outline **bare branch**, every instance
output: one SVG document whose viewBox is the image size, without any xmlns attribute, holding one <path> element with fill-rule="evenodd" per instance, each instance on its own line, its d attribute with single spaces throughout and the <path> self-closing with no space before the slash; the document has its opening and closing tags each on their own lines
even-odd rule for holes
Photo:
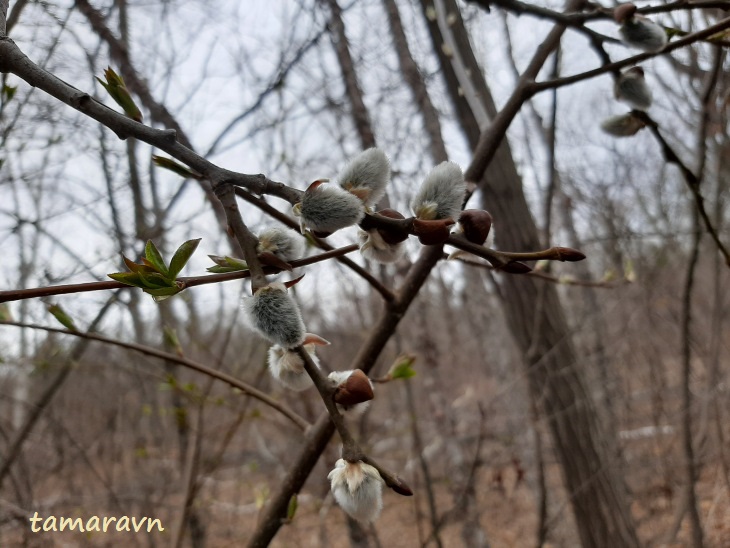
<svg viewBox="0 0 730 548">
<path fill-rule="evenodd" d="M 288 418 L 302 430 L 306 430 L 311 425 L 299 415 L 284 405 L 278 402 L 263 392 L 248 384 L 232 376 L 208 367 L 198 362 L 181 357 L 177 355 L 134 343 L 129 343 L 105 337 L 94 333 L 73 331 L 33 324 L 9 321 L 0 321 L 0 325 L 4 325 L 35 329 L 74 336 L 89 340 L 117 346 L 167 361 L 175 363 L 223 382 L 258 400 L 279 412 Z"/>
</svg>

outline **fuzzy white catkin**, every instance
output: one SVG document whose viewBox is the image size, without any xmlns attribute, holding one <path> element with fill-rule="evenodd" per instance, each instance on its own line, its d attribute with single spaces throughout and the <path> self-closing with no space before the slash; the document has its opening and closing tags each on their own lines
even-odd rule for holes
<svg viewBox="0 0 730 548">
<path fill-rule="evenodd" d="M 385 242 L 376 228 L 368 231 L 358 230 L 358 237 L 360 244 L 360 251 L 364 258 L 381 263 L 391 263 L 396 262 L 402 258 L 406 250 L 405 241 L 392 244 Z"/>
<path fill-rule="evenodd" d="M 304 252 L 304 245 L 303 238 L 297 234 L 293 230 L 277 227 L 271 227 L 262 231 L 258 236 L 259 242 L 257 249 L 258 253 L 268 252 L 272 253 L 284 261 L 289 261 L 303 257 Z"/>
<path fill-rule="evenodd" d="M 605 132 L 616 137 L 628 137 L 634 135 L 646 125 L 631 113 L 628 114 L 613 116 L 606 119 L 601 122 L 601 129 Z"/>
<path fill-rule="evenodd" d="M 466 186 L 461 168 L 453 162 L 442 162 L 429 173 L 411 204 L 412 210 L 419 219 L 428 220 L 451 218 L 455 220 L 459 217 L 466 191 Z"/>
<path fill-rule="evenodd" d="M 305 329 L 298 306 L 294 300 L 288 293 L 284 284 L 275 282 L 258 290 L 253 297 L 243 298 L 243 306 L 254 328 L 270 341 L 284 348 L 292 348 L 302 344 L 305 333 Z"/>
<path fill-rule="evenodd" d="M 371 148 L 362 152 L 350 161 L 340 173 L 337 179 L 342 188 L 357 195 L 362 199 L 366 206 L 371 207 L 377 204 L 385 194 L 390 177 L 390 163 L 384 152 L 377 148 Z"/>
<path fill-rule="evenodd" d="M 268 365 L 271 375 L 277 380 L 287 387 L 295 391 L 302 391 L 313 385 L 312 381 L 305 369 L 303 361 L 299 355 L 295 352 L 284 348 L 278 345 L 274 345 L 269 349 L 268 356 Z M 314 353 L 314 347 L 311 345 L 305 345 L 305 347 L 315 365 L 319 368 L 319 363 L 318 359 Z"/>
<path fill-rule="evenodd" d="M 625 21 L 619 29 L 619 33 L 623 42 L 630 46 L 640 50 L 649 52 L 661 50 L 667 44 L 667 36 L 665 30 L 659 25 L 648 19 L 636 17 L 632 17 Z"/>
<path fill-rule="evenodd" d="M 307 227 L 315 231 L 332 232 L 359 223 L 365 215 L 363 202 L 354 195 L 335 185 L 320 184 L 319 186 L 304 193 L 299 210 L 303 228 Z"/>
<path fill-rule="evenodd" d="M 373 467 L 360 461 L 353 463 L 348 462 L 340 458 L 336 463 L 335 467 L 328 475 L 331 485 L 331 489 L 335 499 L 342 509 L 355 519 L 365 523 L 375 521 L 382 510 L 382 487 L 384 482 L 377 470 Z"/>
<path fill-rule="evenodd" d="M 620 76 L 616 85 L 616 95 L 619 100 L 626 103 L 634 109 L 643 111 L 648 110 L 652 103 L 652 93 L 646 82 L 645 78 L 641 75 L 627 71 Z"/>
</svg>

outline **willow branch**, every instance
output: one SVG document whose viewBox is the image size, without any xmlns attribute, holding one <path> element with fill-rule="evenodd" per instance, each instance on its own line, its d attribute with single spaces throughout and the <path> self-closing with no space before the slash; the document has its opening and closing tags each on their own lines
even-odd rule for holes
<svg viewBox="0 0 730 548">
<path fill-rule="evenodd" d="M 88 94 L 70 85 L 37 65 L 27 57 L 13 41 L 5 37 L 0 37 L 0 72 L 13 73 L 26 82 L 102 124 L 111 130 L 121 139 L 133 137 L 160 149 L 191 168 L 213 183 L 214 188 L 220 184 L 227 183 L 244 187 L 256 194 L 267 194 L 281 198 L 292 204 L 300 202 L 302 191 L 271 180 L 262 174 L 253 175 L 238 173 L 220 167 L 207 160 L 180 142 L 176 131 L 170 129 L 164 130 L 156 129 L 135 121 L 106 106 Z"/>
<path fill-rule="evenodd" d="M 662 135 L 659 130 L 658 125 L 648 114 L 638 111 L 633 111 L 634 115 L 641 119 L 648 127 L 652 134 L 661 146 L 664 157 L 667 162 L 677 165 L 694 199 L 698 213 L 706 228 L 725 260 L 727 266 L 730 267 L 730 253 L 727 248 L 720 239 L 719 235 L 710 218 L 706 210 L 704 203 L 704 198 L 700 191 L 700 180 L 679 157 Z"/>
<path fill-rule="evenodd" d="M 236 194 L 283 224 L 296 231 L 300 231 L 300 224 L 289 216 L 275 208 L 262 199 L 241 188 L 236 188 Z M 371 287 L 377 291 L 386 302 L 392 301 L 394 297 L 392 291 L 383 284 L 372 274 L 367 270 L 345 255 L 337 255 L 336 260 L 351 270 L 357 275 L 367 282 Z M 311 234 L 313 243 L 318 247 L 326 251 L 333 251 L 335 248 L 322 239 Z"/>
<path fill-rule="evenodd" d="M 76 331 L 11 321 L 0 321 L 0 325 L 4 325 L 35 329 L 79 337 L 85 339 L 112 345 L 127 349 L 167 361 L 176 363 L 185 367 L 221 381 L 238 390 L 258 400 L 274 409 L 289 419 L 302 430 L 306 431 L 310 424 L 295 412 L 254 387 L 232 376 L 208 367 L 198 362 L 146 346 L 112 339 L 93 333 Z"/>
<path fill-rule="evenodd" d="M 608 72 L 615 72 L 625 67 L 632 66 L 651 58 L 668 53 L 709 37 L 720 32 L 730 28 L 730 18 L 725 18 L 714 25 L 675 41 L 668 43 L 663 49 L 656 52 L 648 52 L 629 57 L 622 60 L 607 64 L 595 69 L 574 75 L 540 82 L 532 82 L 526 85 L 526 91 L 530 96 L 542 91 L 561 87 L 596 77 Z"/>
<path fill-rule="evenodd" d="M 0 291 L 0 303 L 35 298 L 59 295 L 127 288 L 134 287 L 115 281 L 105 281 L 101 282 L 94 282 L 4 291 Z M 178 285 L 184 289 L 197 286 L 242 279 L 250 277 L 250 272 L 247 270 L 221 274 L 215 274 L 193 277 L 182 277 L 177 279 Z M 294 268 L 305 266 L 341 256 L 359 250 L 356 244 L 351 245 L 331 250 L 311 257 L 290 261 L 289 264 Z M 263 268 L 264 274 L 274 274 L 282 271 L 275 267 L 268 266 Z"/>
</svg>

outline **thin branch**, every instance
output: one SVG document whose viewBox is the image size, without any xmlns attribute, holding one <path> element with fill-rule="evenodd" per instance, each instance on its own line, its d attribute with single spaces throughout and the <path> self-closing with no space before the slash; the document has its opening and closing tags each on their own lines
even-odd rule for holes
<svg viewBox="0 0 730 548">
<path fill-rule="evenodd" d="M 730 18 L 725 18 L 714 25 L 675 41 L 669 43 L 661 50 L 654 52 L 648 52 L 629 57 L 576 75 L 553 79 L 541 82 L 528 83 L 526 91 L 530 96 L 542 91 L 565 86 L 596 77 L 608 72 L 615 72 L 625 67 L 636 65 L 645 60 L 679 49 L 730 28 Z"/>
<path fill-rule="evenodd" d="M 329 414 L 323 413 L 307 434 L 305 441 L 296 455 L 276 491 L 272 494 L 259 519 L 259 524 L 246 545 L 250 548 L 264 548 L 268 546 L 285 519 L 288 505 L 292 495 L 299 491 L 316 464 L 335 430 Z M 350 365 L 350 369 L 361 369 L 367 374 L 374 366 L 376 361 L 386 344 L 394 334 L 398 325 L 428 277 L 431 271 L 441 258 L 443 251 L 442 246 L 437 245 L 424 248 L 419 259 L 411 268 L 393 301 L 387 304 L 381 316 Z"/>
<path fill-rule="evenodd" d="M 302 430 L 306 431 L 311 425 L 303 418 L 292 410 L 272 398 L 263 392 L 245 382 L 223 372 L 218 371 L 195 361 L 170 353 L 158 350 L 154 348 L 134 343 L 130 343 L 108 338 L 94 333 L 74 331 L 32 324 L 10 321 L 0 321 L 0 325 L 4 325 L 35 329 L 74 336 L 89 340 L 117 346 L 167 361 L 176 363 L 185 367 L 221 381 L 238 390 L 258 400 L 279 412 L 288 418 Z"/>
<path fill-rule="evenodd" d="M 131 288 L 131 286 L 114 281 L 105 281 L 101 282 L 94 282 L 4 291 L 0 291 L 0 303 L 48 296 L 117 289 Z M 182 288 L 186 288 L 241 279 L 250 277 L 250 271 L 237 271 L 229 273 L 190 277 L 180 277 L 177 281 Z M 358 250 L 359 248 L 355 243 L 351 245 L 335 249 L 307 258 L 290 261 L 289 263 L 293 268 L 305 266 L 341 256 Z M 268 266 L 263 268 L 264 274 L 274 274 L 282 271 L 275 267 Z"/>
<path fill-rule="evenodd" d="M 279 197 L 294 205 L 301 200 L 302 191 L 271 180 L 262 174 L 250 175 L 238 173 L 220 167 L 207 160 L 179 142 L 177 132 L 171 129 L 163 130 L 156 129 L 137 122 L 111 109 L 89 95 L 63 81 L 34 63 L 24 54 L 12 40 L 0 37 L 0 71 L 13 73 L 29 84 L 40 89 L 53 97 L 101 123 L 113 131 L 121 139 L 134 137 L 166 152 L 212 182 L 214 188 L 221 184 L 227 183 L 244 187 L 256 194 L 267 194 Z"/>
<path fill-rule="evenodd" d="M 267 285 L 267 283 L 257 251 L 258 241 L 257 237 L 249 230 L 242 217 L 235 196 L 234 188 L 229 184 L 224 184 L 216 187 L 215 192 L 218 198 L 223 206 L 228 225 L 235 238 L 242 248 L 243 256 L 247 263 L 249 270 L 251 281 L 251 292 L 254 293 L 259 289 Z"/>
<path fill-rule="evenodd" d="M 533 95 L 534 80 L 550 54 L 558 47 L 561 38 L 566 29 L 566 25 L 558 23 L 550 32 L 537 49 L 528 66 L 520 78 L 515 89 L 505 105 L 492 120 L 490 125 L 482 134 L 474 152 L 472 162 L 465 174 L 466 181 L 476 183 L 480 181 L 485 171 L 491 162 L 511 123 L 520 110 L 525 101 Z M 584 0 L 571 0 L 568 5 L 567 11 L 572 11 L 584 5 Z"/>
<path fill-rule="evenodd" d="M 700 179 L 687 166 L 679 157 L 660 133 L 658 125 L 648 114 L 638 111 L 633 111 L 634 115 L 640 118 L 648 127 L 660 145 L 665 159 L 669 163 L 673 163 L 678 166 L 681 173 L 694 199 L 697 210 L 706 228 L 725 260 L 727 266 L 730 267 L 730 252 L 722 242 L 717 231 L 712 222 L 706 210 L 704 203 L 704 199 L 700 191 Z"/>
</svg>

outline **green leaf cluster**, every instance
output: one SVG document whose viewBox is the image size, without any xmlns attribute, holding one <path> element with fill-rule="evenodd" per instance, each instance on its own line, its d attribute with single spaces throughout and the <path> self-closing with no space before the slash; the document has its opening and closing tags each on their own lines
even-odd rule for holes
<svg viewBox="0 0 730 548">
<path fill-rule="evenodd" d="M 188 261 L 198 246 L 200 239 L 187 240 L 176 250 L 168 266 L 165 262 L 159 250 L 151 240 L 145 245 L 145 254 L 140 263 L 136 263 L 124 256 L 123 259 L 129 271 L 108 274 L 109 277 L 124 284 L 141 288 L 158 302 L 166 299 L 182 291 L 185 287 L 183 283 L 177 280 L 177 276 Z"/>
</svg>

